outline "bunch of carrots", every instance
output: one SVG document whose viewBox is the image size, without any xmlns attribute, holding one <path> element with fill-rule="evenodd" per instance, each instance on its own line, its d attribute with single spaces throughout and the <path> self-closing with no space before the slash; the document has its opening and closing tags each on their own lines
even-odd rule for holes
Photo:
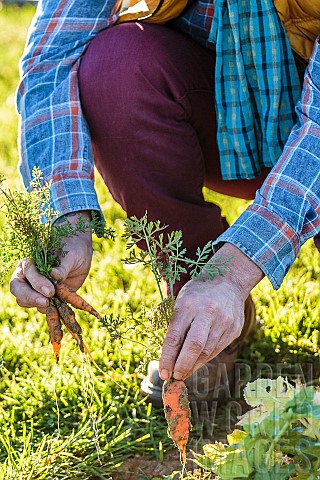
<svg viewBox="0 0 320 480">
<path fill-rule="evenodd" d="M 81 352 L 86 352 L 91 357 L 90 351 L 84 342 L 82 336 L 82 331 L 81 327 L 75 318 L 75 314 L 71 307 L 73 307 L 91 314 L 95 316 L 96 318 L 101 319 L 100 315 L 94 308 L 72 289 L 64 283 L 60 282 L 55 284 L 55 295 L 51 298 L 49 306 L 46 311 L 46 318 L 49 330 L 50 340 L 52 345 L 56 363 L 60 362 L 59 361 L 62 337 L 63 339 L 62 324 L 63 324 L 77 342 Z"/>
<path fill-rule="evenodd" d="M 104 225 L 98 217 L 93 215 L 90 224 L 85 217 L 80 217 L 75 225 L 67 222 L 57 225 L 55 222 L 60 214 L 51 207 L 51 181 L 44 182 L 42 172 L 35 166 L 32 171 L 32 179 L 30 183 L 30 191 L 18 188 L 12 191 L 5 183 L 5 179 L 0 173 L 0 210 L 5 216 L 4 220 L 3 231 L 0 236 L 0 283 L 4 283 L 8 275 L 22 259 L 29 258 L 33 260 L 39 272 L 55 285 L 55 293 L 46 312 L 46 317 L 49 329 L 50 338 L 53 348 L 55 360 L 59 362 L 62 336 L 62 323 L 77 342 L 81 351 L 88 353 L 91 359 L 91 355 L 82 338 L 82 330 L 75 317 L 72 307 L 85 311 L 100 319 L 100 314 L 78 294 L 64 283 L 58 283 L 49 275 L 52 269 L 60 264 L 60 259 L 66 254 L 65 247 L 65 239 L 82 232 L 90 230 L 98 233 L 104 238 L 114 239 L 115 232 Z"/>
</svg>

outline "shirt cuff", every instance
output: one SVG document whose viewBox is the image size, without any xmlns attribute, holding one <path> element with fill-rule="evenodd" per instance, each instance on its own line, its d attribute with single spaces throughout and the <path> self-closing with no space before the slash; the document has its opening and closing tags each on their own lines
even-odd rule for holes
<svg viewBox="0 0 320 480">
<path fill-rule="evenodd" d="M 291 267 L 300 249 L 300 239 L 298 235 L 286 221 L 269 209 L 260 205 L 252 204 L 237 220 L 232 226 L 213 242 L 213 250 L 216 251 L 220 248 L 222 242 L 227 242 L 232 244 L 238 248 L 255 263 L 259 266 L 259 267 L 269 279 L 275 289 L 279 289 L 285 276 Z"/>
<path fill-rule="evenodd" d="M 54 175 L 51 187 L 51 208 L 58 213 L 58 218 L 68 213 L 85 210 L 88 210 L 97 214 L 103 226 L 105 222 L 103 214 L 99 204 L 96 192 L 94 188 L 93 180 L 89 173 L 68 171 Z M 101 236 L 101 231 L 95 231 L 97 236 Z"/>
</svg>

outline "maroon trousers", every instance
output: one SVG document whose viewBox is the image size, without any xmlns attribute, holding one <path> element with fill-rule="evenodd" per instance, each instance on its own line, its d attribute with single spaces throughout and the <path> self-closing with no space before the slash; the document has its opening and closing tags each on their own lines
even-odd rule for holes
<svg viewBox="0 0 320 480">
<path fill-rule="evenodd" d="M 127 215 L 142 217 L 147 210 L 149 220 L 159 220 L 164 224 L 168 224 L 171 230 L 182 230 L 185 245 L 190 257 L 194 257 L 196 248 L 218 237 L 227 226 L 218 206 L 204 201 L 202 190 L 204 185 L 217 192 L 251 200 L 266 176 L 267 170 L 259 178 L 252 180 L 223 181 L 220 174 L 219 157 L 216 141 L 216 126 L 214 104 L 214 73 L 215 55 L 213 51 L 200 46 L 188 37 L 166 26 L 141 23 L 128 23 L 112 27 L 102 32 L 91 42 L 81 61 L 79 79 L 82 107 L 91 131 L 95 163 L 114 199 L 121 204 Z"/>
</svg>

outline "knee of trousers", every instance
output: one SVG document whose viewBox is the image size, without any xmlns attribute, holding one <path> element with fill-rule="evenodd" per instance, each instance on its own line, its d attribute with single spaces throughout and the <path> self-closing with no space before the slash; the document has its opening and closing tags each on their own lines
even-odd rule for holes
<svg viewBox="0 0 320 480">
<path fill-rule="evenodd" d="M 185 74 L 177 64 L 172 43 L 177 38 L 183 42 L 189 41 L 180 34 L 160 25 L 150 25 L 134 23 L 118 25 L 99 33 L 91 42 L 81 61 L 79 75 L 80 95 L 85 114 L 88 116 L 89 123 L 95 117 L 108 123 L 108 128 L 121 127 L 122 123 L 129 125 L 131 113 L 134 118 L 136 111 L 150 108 L 154 111 L 159 103 L 163 108 L 163 96 L 171 101 L 183 91 L 182 80 Z"/>
</svg>

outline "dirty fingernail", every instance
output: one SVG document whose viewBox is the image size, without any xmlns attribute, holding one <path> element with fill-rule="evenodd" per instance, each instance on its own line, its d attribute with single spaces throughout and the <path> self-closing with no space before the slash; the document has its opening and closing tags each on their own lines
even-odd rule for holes
<svg viewBox="0 0 320 480">
<path fill-rule="evenodd" d="M 53 268 L 50 273 L 54 279 L 59 281 L 63 279 L 63 276 L 60 270 L 61 269 L 55 268 Z"/>
<path fill-rule="evenodd" d="M 173 374 L 173 378 L 176 380 L 182 380 L 183 376 L 180 372 L 174 372 Z"/>
<path fill-rule="evenodd" d="M 169 377 L 169 373 L 166 369 L 162 369 L 160 373 L 160 376 L 162 380 L 167 380 L 171 377 Z"/>
<path fill-rule="evenodd" d="M 46 296 L 50 296 L 51 294 L 51 289 L 48 287 L 42 287 L 41 292 L 42 290 L 42 293 Z"/>
</svg>

